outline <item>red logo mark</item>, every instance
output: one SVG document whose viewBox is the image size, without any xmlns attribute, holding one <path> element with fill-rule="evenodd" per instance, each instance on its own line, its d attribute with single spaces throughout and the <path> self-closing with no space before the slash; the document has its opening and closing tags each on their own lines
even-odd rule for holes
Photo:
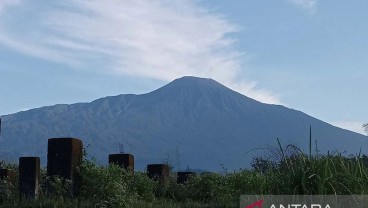
<svg viewBox="0 0 368 208">
<path fill-rule="evenodd" d="M 259 200 L 261 201 L 258 201 L 244 208 L 256 208 L 254 207 L 262 208 L 262 203 L 263 205 L 264 200 Z"/>
</svg>

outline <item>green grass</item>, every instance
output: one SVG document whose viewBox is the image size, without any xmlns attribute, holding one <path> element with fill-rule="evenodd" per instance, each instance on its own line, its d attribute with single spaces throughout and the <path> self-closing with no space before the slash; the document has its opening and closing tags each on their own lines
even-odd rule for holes
<svg viewBox="0 0 368 208">
<path fill-rule="evenodd" d="M 71 198 L 69 192 L 69 182 L 61 179 L 51 179 L 45 176 L 45 170 L 42 178 L 40 195 L 37 200 L 25 200 L 20 198 L 16 188 L 18 184 L 11 184 L 1 181 L 0 186 L 0 207 L 139 207 L 239 207 L 239 195 L 252 194 L 278 194 L 289 195 L 293 194 L 302 195 L 306 194 L 327 195 L 332 195 L 368 194 L 368 157 L 364 155 L 347 157 L 337 153 L 324 155 L 305 154 L 297 148 L 291 145 L 284 147 L 279 143 L 280 147 L 278 159 L 271 160 L 262 158 L 255 158 L 252 170 L 245 170 L 234 172 L 202 174 L 194 177 L 185 185 L 177 184 L 174 176 L 163 182 L 151 181 L 144 172 L 137 172 L 133 175 L 115 165 L 99 166 L 90 161 L 84 161 L 79 169 L 81 176 L 82 185 L 78 197 Z"/>
</svg>

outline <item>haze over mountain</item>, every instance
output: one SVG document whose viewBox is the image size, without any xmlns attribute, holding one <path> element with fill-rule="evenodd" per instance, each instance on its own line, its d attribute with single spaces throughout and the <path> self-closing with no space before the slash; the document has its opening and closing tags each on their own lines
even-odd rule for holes
<svg viewBox="0 0 368 208">
<path fill-rule="evenodd" d="M 309 125 L 313 130 L 313 140 L 317 140 L 318 148 L 321 152 L 337 150 L 358 153 L 362 147 L 362 152 L 366 153 L 368 149 L 368 141 L 366 136 L 336 127 L 300 112 L 280 105 L 273 105 L 261 103 L 229 89 L 214 80 L 192 77 L 183 77 L 172 82 L 165 86 L 147 94 L 137 95 L 132 94 L 113 96 L 99 99 L 89 103 L 79 103 L 70 105 L 62 104 L 34 109 L 9 115 L 2 116 L 2 135 L 0 141 L 0 159 L 15 161 L 21 156 L 40 156 L 43 164 L 46 164 L 47 146 L 47 139 L 55 137 L 74 137 L 82 139 L 89 155 L 95 157 L 98 163 L 107 163 L 108 154 L 119 152 L 118 144 L 123 142 L 125 151 L 134 154 L 137 169 L 142 169 L 149 163 L 161 163 L 167 160 L 177 168 L 197 168 L 209 170 L 219 170 L 223 167 L 233 169 L 248 167 L 254 155 L 265 153 L 255 148 L 264 148 L 277 145 L 276 138 L 280 138 L 283 144 L 294 144 L 302 149 L 307 150 L 309 142 Z"/>
</svg>

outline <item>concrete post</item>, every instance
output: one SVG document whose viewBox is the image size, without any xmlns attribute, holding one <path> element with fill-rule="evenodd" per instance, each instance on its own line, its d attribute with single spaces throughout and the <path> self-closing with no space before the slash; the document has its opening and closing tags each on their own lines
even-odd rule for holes
<svg viewBox="0 0 368 208">
<path fill-rule="evenodd" d="M 177 183 L 180 184 L 186 184 L 190 178 L 191 177 L 192 177 L 196 176 L 196 173 L 194 172 L 177 172 Z"/>
<path fill-rule="evenodd" d="M 169 166 L 166 164 L 151 164 L 147 165 L 147 170 L 148 176 L 150 179 L 157 180 L 165 180 L 169 175 Z"/>
<path fill-rule="evenodd" d="M 59 176 L 65 179 L 71 180 L 72 186 L 72 192 L 71 190 L 73 196 L 78 193 L 80 185 L 80 181 L 79 177 L 77 173 L 77 167 L 81 164 L 82 156 L 82 147 L 83 145 L 81 140 L 74 138 L 52 138 L 48 140 L 47 171 L 47 176 Z"/>
<path fill-rule="evenodd" d="M 113 163 L 120 166 L 120 167 L 130 171 L 133 173 L 134 173 L 134 156 L 130 154 L 110 154 L 109 157 L 109 164 L 111 164 Z"/>
<path fill-rule="evenodd" d="M 22 198 L 23 197 L 36 199 L 38 195 L 39 191 L 40 171 L 40 158 L 38 157 L 20 157 L 19 160 L 19 192 Z"/>
</svg>

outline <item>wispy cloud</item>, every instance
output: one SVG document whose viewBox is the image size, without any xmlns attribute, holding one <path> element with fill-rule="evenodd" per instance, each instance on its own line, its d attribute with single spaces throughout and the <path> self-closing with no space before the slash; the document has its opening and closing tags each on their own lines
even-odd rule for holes
<svg viewBox="0 0 368 208">
<path fill-rule="evenodd" d="M 1 0 L 0 3 L 0 13 L 5 7 L 10 6 L 16 5 L 20 3 L 20 0 Z"/>
<path fill-rule="evenodd" d="M 353 121 L 333 121 L 335 122 L 331 122 L 331 124 L 336 126 L 342 128 L 352 131 L 362 134 L 365 134 L 363 127 L 362 128 L 363 122 Z"/>
<path fill-rule="evenodd" d="M 310 12 L 310 13 L 314 13 L 318 2 L 318 0 L 287 0 L 290 2 L 301 8 L 306 10 Z"/>
<path fill-rule="evenodd" d="M 239 28 L 220 15 L 212 13 L 200 7 L 192 0 L 171 1 L 167 0 L 112 0 L 106 1 L 92 0 L 88 1 L 78 0 L 67 0 L 42 10 L 26 10 L 30 13 L 22 13 L 23 17 L 32 16 L 24 24 L 17 28 L 10 24 L 4 24 L 0 31 L 0 43 L 20 52 L 40 58 L 67 64 L 78 68 L 82 67 L 112 73 L 139 76 L 169 81 L 184 75 L 189 75 L 213 78 L 244 94 L 264 102 L 273 103 L 279 103 L 278 98 L 268 91 L 259 89 L 254 82 L 239 78 L 242 70 L 246 70 L 246 53 L 235 50 L 234 43 L 237 41 L 231 38 L 231 34 L 237 32 Z M 31 2 L 27 2 L 22 5 L 26 6 Z M 31 27 L 33 31 L 28 31 Z"/>
</svg>

